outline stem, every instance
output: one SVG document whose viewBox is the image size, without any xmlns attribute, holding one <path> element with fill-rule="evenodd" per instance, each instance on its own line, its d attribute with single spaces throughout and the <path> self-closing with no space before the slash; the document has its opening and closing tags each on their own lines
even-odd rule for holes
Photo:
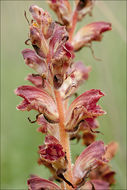
<svg viewBox="0 0 127 190">
<path fill-rule="evenodd" d="M 72 23 L 72 27 L 69 32 L 69 40 L 71 43 L 72 40 L 74 31 L 76 26 L 77 20 L 77 10 L 75 10 L 73 14 Z"/>
<path fill-rule="evenodd" d="M 64 119 L 64 107 L 62 99 L 59 91 L 55 90 L 54 91 L 56 99 L 57 105 L 59 116 L 59 125 L 60 129 L 59 127 L 60 135 L 60 142 L 63 147 L 64 151 L 66 152 L 66 156 L 68 161 L 68 167 L 66 172 L 65 173 L 65 178 L 72 183 L 72 175 L 71 162 L 70 147 L 69 140 L 69 136 L 65 130 Z M 69 189 L 71 190 L 72 188 L 72 187 L 66 184 L 66 188 L 69 190 Z"/>
</svg>

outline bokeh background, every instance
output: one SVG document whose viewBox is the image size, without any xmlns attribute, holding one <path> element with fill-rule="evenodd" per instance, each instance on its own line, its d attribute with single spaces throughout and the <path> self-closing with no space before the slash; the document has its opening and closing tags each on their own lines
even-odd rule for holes
<svg viewBox="0 0 127 190">
<path fill-rule="evenodd" d="M 43 144 L 43 138 L 40 133 L 36 132 L 37 126 L 36 124 L 30 124 L 27 119 L 29 115 L 33 120 L 35 117 L 35 112 L 30 113 L 17 111 L 15 107 L 22 100 L 14 94 L 14 89 L 20 85 L 27 84 L 29 83 L 23 79 L 33 71 L 25 65 L 21 52 L 27 46 L 23 43 L 28 37 L 28 25 L 24 17 L 24 9 L 30 19 L 30 15 L 28 9 L 31 4 L 36 4 L 44 9 L 49 10 L 48 4 L 44 0 L 40 1 L 12 1 L 1 1 L 1 39 L 2 43 L 1 50 L 1 83 L 2 81 L 1 90 L 1 101 L 2 105 L 1 114 L 2 121 L 1 126 L 1 139 L 2 145 L 1 154 L 2 158 L 1 163 L 1 177 L 2 181 L 1 185 L 1 189 L 27 189 L 26 180 L 29 176 L 29 174 L 35 174 L 45 178 L 49 178 L 49 173 L 47 169 L 37 164 L 38 155 L 37 153 L 38 145 Z M 105 135 L 98 134 L 98 139 L 103 139 L 105 143 L 115 140 L 119 143 L 119 149 L 115 159 L 113 159 L 111 163 L 113 168 L 116 172 L 116 184 L 112 189 L 121 190 L 126 190 L 126 110 L 125 106 L 126 102 L 126 28 L 126 1 L 123 0 L 103 1 L 98 0 L 93 11 L 93 17 L 86 16 L 84 20 L 77 25 L 79 27 L 94 21 L 107 21 L 112 23 L 112 31 L 105 33 L 102 42 L 94 42 L 93 46 L 96 57 L 102 58 L 101 62 L 96 61 L 93 57 L 89 48 L 83 48 L 77 55 L 76 60 L 83 60 L 86 65 L 92 65 L 92 71 L 89 80 L 79 89 L 78 94 L 83 92 L 92 88 L 98 88 L 104 91 L 107 95 L 100 102 L 104 110 L 108 111 L 106 115 L 99 118 L 100 125 L 100 129 Z M 75 141 L 71 142 L 73 161 L 75 155 L 79 154 L 83 149 L 81 142 L 77 145 Z M 56 20 L 55 14 L 50 10 L 50 12 Z M 75 3 L 71 0 L 71 4 Z"/>
</svg>

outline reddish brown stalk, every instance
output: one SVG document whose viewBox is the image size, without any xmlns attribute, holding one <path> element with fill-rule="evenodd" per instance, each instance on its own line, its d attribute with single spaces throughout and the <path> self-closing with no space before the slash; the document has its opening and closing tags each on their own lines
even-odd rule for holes
<svg viewBox="0 0 127 190">
<path fill-rule="evenodd" d="M 72 183 L 72 177 L 71 162 L 70 147 L 69 140 L 69 136 L 65 130 L 64 121 L 64 107 L 61 97 L 60 92 L 56 90 L 54 90 L 55 95 L 57 104 L 58 111 L 59 115 L 59 119 L 60 133 L 60 140 L 62 146 L 63 146 L 65 153 L 66 151 L 66 155 L 68 162 L 68 168 L 65 174 L 65 178 L 70 182 Z M 71 186 L 66 185 L 66 188 L 69 190 L 73 189 L 72 188 Z"/>
<path fill-rule="evenodd" d="M 77 21 L 77 10 L 75 10 L 73 15 L 72 22 L 72 27 L 69 32 L 69 41 L 71 42 L 73 38 L 73 33 L 74 33 Z"/>
</svg>

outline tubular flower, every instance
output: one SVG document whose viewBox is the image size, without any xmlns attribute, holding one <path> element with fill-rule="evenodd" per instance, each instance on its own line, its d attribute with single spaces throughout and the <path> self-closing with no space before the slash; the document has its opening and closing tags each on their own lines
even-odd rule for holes
<svg viewBox="0 0 127 190">
<path fill-rule="evenodd" d="M 74 47 L 74 50 L 77 51 L 83 47 L 83 46 L 87 46 L 89 44 L 93 41 L 101 41 L 102 37 L 102 33 L 106 31 L 111 30 L 111 25 L 110 23 L 102 22 L 95 22 L 90 24 L 89 24 L 80 29 L 74 37 L 73 39 L 73 43 L 72 43 Z"/>
<path fill-rule="evenodd" d="M 18 87 L 15 91 L 16 95 L 24 99 L 22 101 L 17 107 L 18 110 L 25 111 L 36 110 L 37 113 L 35 122 L 28 119 L 31 123 L 37 122 L 39 126 L 38 131 L 45 135 L 45 139 L 44 144 L 40 145 L 38 151 L 39 155 L 38 164 L 43 165 L 49 169 L 52 176 L 47 180 L 34 175 L 27 180 L 29 190 L 65 189 L 72 190 L 95 190 L 110 189 L 110 185 L 115 182 L 114 176 L 115 172 L 111 170 L 111 167 L 107 164 L 115 155 L 117 149 L 117 145 L 114 141 L 105 147 L 103 141 L 95 141 L 97 134 L 101 131 L 97 130 L 99 126 L 97 118 L 105 113 L 98 104 L 99 99 L 105 95 L 100 89 L 91 89 L 78 96 L 77 91 L 78 87 L 84 82 L 88 80 L 91 67 L 86 65 L 81 61 L 74 61 L 76 52 L 82 48 L 89 45 L 94 41 L 100 41 L 102 38 L 102 33 L 111 29 L 111 24 L 106 22 L 97 22 L 89 24 L 80 29 L 74 36 L 74 33 L 77 22 L 83 19 L 88 14 L 90 14 L 96 1 L 92 0 L 76 0 L 74 10 L 71 7 L 69 0 L 48 0 L 49 5 L 56 13 L 58 17 L 58 21 L 53 21 L 48 12 L 35 5 L 31 5 L 29 10 L 32 16 L 31 22 L 27 20 L 29 24 L 29 39 L 24 43 L 29 46 L 28 41 L 30 41 L 33 49 L 26 49 L 21 52 L 27 66 L 34 70 L 35 74 L 30 74 L 25 78 L 34 85 L 32 86 L 26 85 Z M 83 144 L 87 146 L 77 158 L 73 165 L 71 161 L 70 146 L 69 140 L 75 138 L 78 140 L 82 137 Z M 76 96 L 76 97 L 69 106 L 68 104 L 68 100 L 70 96 Z M 50 181 L 52 180 L 56 180 L 60 182 L 60 186 Z"/>
<path fill-rule="evenodd" d="M 80 122 L 86 119 L 95 117 L 103 115 L 105 113 L 101 108 L 100 106 L 96 104 L 101 97 L 105 95 L 99 90 L 91 89 L 93 90 L 87 91 L 78 97 L 73 101 L 69 107 L 68 112 L 67 110 L 66 129 L 68 131 L 73 131 L 77 130 L 78 127 Z"/>
</svg>

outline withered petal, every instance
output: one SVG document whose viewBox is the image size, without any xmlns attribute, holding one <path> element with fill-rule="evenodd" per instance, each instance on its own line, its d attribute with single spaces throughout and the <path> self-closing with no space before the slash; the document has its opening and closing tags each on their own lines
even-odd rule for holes
<svg viewBox="0 0 127 190">
<path fill-rule="evenodd" d="M 76 10 L 78 14 L 77 17 L 78 21 L 81 21 L 84 16 L 88 14 L 91 15 L 91 13 L 95 3 L 95 0 L 75 0 L 76 4 Z"/>
<path fill-rule="evenodd" d="M 51 96 L 49 96 L 49 94 L 42 89 L 37 88 L 37 87 L 30 86 L 24 85 L 26 86 L 21 86 L 16 89 L 15 91 L 16 95 L 20 96 L 20 97 L 24 98 L 23 102 L 18 106 L 17 105 L 17 109 L 20 109 L 23 111 L 26 110 L 30 111 L 32 109 L 36 110 L 40 113 L 43 113 L 46 117 L 55 122 L 58 122 L 58 117 L 57 108 L 55 103 Z M 22 109 L 20 108 L 24 108 Z"/>
<path fill-rule="evenodd" d="M 71 8 L 70 4 L 68 0 L 48 0 L 49 6 L 50 4 L 51 9 L 53 9 L 55 13 L 56 13 L 60 23 L 67 26 L 68 27 L 70 27 L 71 23 Z"/>
<path fill-rule="evenodd" d="M 54 190 L 60 190 L 61 188 L 56 184 L 48 180 L 41 178 L 37 176 L 32 176 L 34 177 L 29 178 L 27 182 L 28 186 L 28 189 L 31 190 L 41 190 L 39 189 L 47 190 L 45 189 Z"/>
<path fill-rule="evenodd" d="M 73 179 L 75 184 L 78 184 L 84 177 L 87 173 L 88 171 L 92 171 L 91 170 L 96 168 L 99 164 L 99 162 L 103 161 L 103 158 L 102 158 L 105 153 L 104 143 L 101 141 L 97 141 L 93 143 L 86 148 L 85 149 L 80 155 L 77 159 L 74 166 L 73 171 Z"/>
<path fill-rule="evenodd" d="M 112 142 L 108 144 L 106 148 L 108 148 L 106 150 L 105 157 L 106 159 L 111 160 L 115 155 L 118 149 L 118 143 L 116 142 Z"/>
<path fill-rule="evenodd" d="M 111 30 L 111 24 L 106 22 L 96 22 L 89 24 L 80 29 L 76 34 L 73 39 L 72 44 L 74 48 L 74 51 L 78 51 L 80 49 L 84 46 L 92 42 L 93 41 L 101 41 L 102 37 L 102 33 L 107 31 Z"/>
<path fill-rule="evenodd" d="M 43 145 L 39 146 L 39 151 L 41 158 L 47 161 L 48 162 L 53 162 L 59 160 L 61 158 L 65 157 L 65 152 L 64 154 L 63 148 L 59 141 L 53 136 L 49 135 L 47 135 L 45 139 L 45 145 Z"/>
</svg>

